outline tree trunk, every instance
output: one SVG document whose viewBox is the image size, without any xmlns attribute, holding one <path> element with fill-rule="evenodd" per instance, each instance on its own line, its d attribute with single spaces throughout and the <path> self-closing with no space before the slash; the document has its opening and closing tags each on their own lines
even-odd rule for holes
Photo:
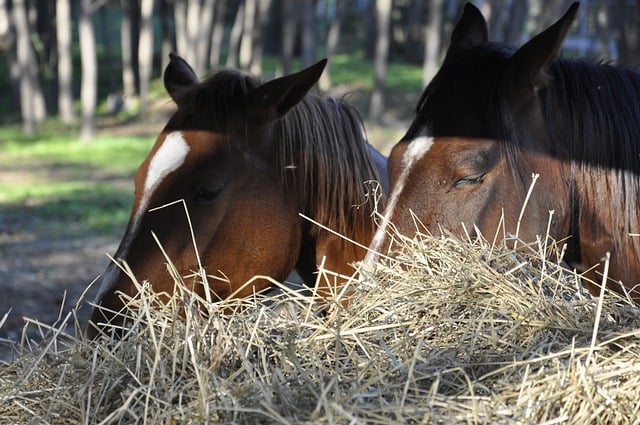
<svg viewBox="0 0 640 425">
<path fill-rule="evenodd" d="M 11 104 L 16 105 L 20 105 L 20 92 L 19 88 L 21 72 L 17 57 L 17 47 L 15 26 L 12 16 L 12 11 L 9 7 L 9 0 L 0 0 L 0 40 L 7 53 L 7 59 L 9 71 L 9 81 L 10 93 L 6 93 L 11 99 Z M 19 115 L 19 111 L 14 111 L 14 113 Z"/>
<path fill-rule="evenodd" d="M 282 7 L 281 11 L 282 15 L 282 36 L 280 62 L 280 67 L 281 69 L 279 75 L 289 75 L 292 71 L 292 66 L 296 37 L 296 32 L 298 21 L 298 15 L 296 12 L 296 5 L 299 4 L 297 0 L 282 0 Z"/>
<path fill-rule="evenodd" d="M 78 26 L 80 46 L 82 74 L 81 83 L 81 96 L 82 110 L 81 139 L 87 141 L 93 138 L 95 123 L 95 117 L 97 94 L 97 65 L 94 29 L 91 17 L 92 11 L 91 0 L 81 0 L 78 21 Z"/>
<path fill-rule="evenodd" d="M 238 52 L 241 38 L 243 33 L 244 13 L 244 1 L 241 1 L 238 7 L 230 35 L 226 65 L 228 67 L 235 67 L 237 63 Z"/>
<path fill-rule="evenodd" d="M 44 98 L 39 81 L 37 62 L 35 52 L 31 43 L 31 33 L 28 20 L 26 5 L 24 0 L 13 0 L 13 18 L 16 31 L 17 51 L 17 61 L 19 68 L 20 105 L 24 132 L 30 135 L 35 132 L 36 125 L 44 119 L 46 114 Z"/>
<path fill-rule="evenodd" d="M 134 51 L 132 43 L 133 39 L 132 32 L 131 14 L 129 10 L 131 6 L 132 0 L 122 0 L 121 43 L 122 71 L 123 97 L 130 97 L 136 94 L 135 76 L 133 62 Z"/>
<path fill-rule="evenodd" d="M 317 0 L 305 0 L 301 3 L 304 5 L 303 13 L 302 46 L 302 67 L 307 67 L 313 64 L 316 60 L 317 38 L 316 16 Z"/>
<path fill-rule="evenodd" d="M 148 110 L 148 96 L 149 88 L 153 67 L 153 61 L 154 49 L 152 21 L 153 9 L 154 0 L 141 0 L 140 8 L 141 16 L 138 55 L 140 90 L 140 113 L 143 118 L 147 116 Z"/>
<path fill-rule="evenodd" d="M 612 6 L 611 17 L 611 21 L 616 29 L 615 34 L 618 50 L 618 61 L 628 66 L 640 66 L 640 0 L 635 1 L 631 8 L 625 0 L 616 0 Z"/>
<path fill-rule="evenodd" d="M 211 47 L 212 35 L 214 27 L 214 18 L 217 1 L 215 0 L 203 0 L 200 23 L 199 22 L 200 29 L 198 38 L 197 49 L 198 63 L 200 63 L 200 71 L 196 70 L 197 75 L 203 75 L 210 67 L 209 59 L 210 57 L 209 53 Z"/>
<path fill-rule="evenodd" d="M 239 64 L 241 68 L 248 69 L 251 62 L 251 56 L 253 49 L 254 33 L 256 29 L 256 13 L 258 5 L 258 0 L 244 0 L 244 15 L 243 32 L 240 44 L 239 59 Z"/>
<path fill-rule="evenodd" d="M 160 11 L 159 11 L 161 23 L 161 31 L 162 35 L 161 48 L 161 69 L 164 70 L 168 66 L 170 59 L 169 54 L 175 50 L 175 45 L 170 30 L 169 7 L 168 0 L 160 0 Z"/>
<path fill-rule="evenodd" d="M 425 32 L 425 47 L 423 67 L 423 86 L 426 86 L 435 74 L 438 68 L 440 60 L 440 50 L 443 16 L 442 10 L 443 6 L 443 0 L 429 0 L 427 5 L 428 11 L 428 23 Z"/>
<path fill-rule="evenodd" d="M 369 114 L 369 118 L 376 123 L 382 123 L 384 108 L 385 110 L 385 97 L 387 67 L 390 37 L 389 33 L 392 4 L 392 0 L 376 0 L 376 15 L 377 31 L 374 62 L 374 89 L 371 100 Z"/>
<path fill-rule="evenodd" d="M 509 9 L 509 24 L 507 28 L 505 40 L 506 44 L 510 45 L 519 46 L 521 43 L 529 8 L 529 0 L 514 1 Z"/>
<path fill-rule="evenodd" d="M 189 47 L 188 43 L 187 28 L 187 0 L 174 0 L 174 23 L 177 53 L 186 58 L 186 53 Z"/>
<path fill-rule="evenodd" d="M 204 67 L 200 60 L 198 53 L 198 46 L 200 42 L 201 28 L 201 22 L 200 22 L 202 10 L 200 3 L 200 0 L 188 0 L 187 4 L 186 19 L 186 25 L 187 45 L 186 49 L 180 53 L 196 72 L 196 75 L 202 75 Z"/>
<path fill-rule="evenodd" d="M 119 87 L 119 83 L 117 73 L 117 69 L 115 65 L 117 58 L 114 54 L 111 38 L 108 30 L 109 26 L 109 17 L 107 8 L 100 8 L 99 15 L 100 36 L 97 42 L 97 44 L 102 46 L 103 54 L 103 59 L 101 66 L 107 74 L 108 87 L 107 88 L 110 94 L 118 91 Z"/>
<path fill-rule="evenodd" d="M 322 90 L 328 90 L 331 86 L 331 68 L 332 60 L 335 55 L 340 37 L 341 26 L 345 9 L 346 0 L 336 0 L 335 9 L 335 16 L 330 20 L 331 22 L 328 32 L 326 46 L 326 52 L 325 56 L 329 60 L 320 78 L 319 85 Z"/>
<path fill-rule="evenodd" d="M 211 45 L 209 61 L 210 67 L 213 68 L 217 67 L 221 62 L 222 44 L 223 42 L 226 10 L 227 0 L 216 1 L 216 7 L 212 33 L 211 38 Z"/>
<path fill-rule="evenodd" d="M 262 75 L 262 63 L 264 44 L 263 35 L 269 15 L 269 11 L 271 3 L 271 0 L 258 0 L 255 23 L 253 34 L 251 60 L 250 59 L 249 70 L 255 75 Z"/>
<path fill-rule="evenodd" d="M 61 122 L 68 125 L 73 123 L 75 119 L 75 112 L 73 104 L 73 84 L 72 43 L 71 25 L 63 24 L 71 21 L 71 7 L 70 0 L 57 0 L 56 7 L 56 22 L 58 61 L 57 69 L 58 79 L 58 114 Z"/>
</svg>

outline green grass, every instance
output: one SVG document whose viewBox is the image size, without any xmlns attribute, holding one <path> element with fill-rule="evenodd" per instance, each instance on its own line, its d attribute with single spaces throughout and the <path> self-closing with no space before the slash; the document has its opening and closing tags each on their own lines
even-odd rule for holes
<svg viewBox="0 0 640 425">
<path fill-rule="evenodd" d="M 374 86 L 374 70 L 372 62 L 366 59 L 363 51 L 358 51 L 354 53 L 343 53 L 335 55 L 331 60 L 331 79 L 332 85 L 351 85 L 360 90 L 372 90 Z M 422 66 L 393 61 L 388 63 L 386 83 L 388 91 L 395 92 L 413 92 L 420 93 L 424 87 L 422 83 Z M 263 62 L 263 78 L 272 78 L 279 66 L 279 58 L 275 56 L 265 55 Z M 300 71 L 302 67 L 300 59 L 296 58 L 292 64 L 292 72 Z M 321 52 L 318 56 L 318 60 L 323 57 Z"/>
<path fill-rule="evenodd" d="M 133 179 L 136 170 L 149 151 L 153 142 L 152 138 L 118 137 L 98 137 L 90 143 L 80 141 L 63 131 L 40 134 L 34 137 L 24 137 L 16 128 L 0 128 L 0 167 L 7 177 L 0 180 L 0 215 L 10 218 L 20 217 L 20 223 L 28 219 L 31 231 L 44 231 L 55 234 L 66 233 L 111 233 L 122 228 L 126 223 L 130 211 L 133 194 Z"/>
<path fill-rule="evenodd" d="M 354 54 L 338 54 L 332 60 L 331 70 L 332 84 L 357 84 L 360 89 L 368 90 L 372 90 L 374 85 L 374 72 L 372 63 L 365 59 L 363 52 Z M 388 66 L 386 82 L 387 88 L 391 92 L 419 92 L 423 89 L 422 84 L 422 67 L 404 63 L 390 62 Z"/>
</svg>

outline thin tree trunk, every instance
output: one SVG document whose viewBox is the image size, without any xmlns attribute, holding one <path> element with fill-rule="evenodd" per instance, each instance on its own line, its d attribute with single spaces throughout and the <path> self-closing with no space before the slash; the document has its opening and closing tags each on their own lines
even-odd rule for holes
<svg viewBox="0 0 640 425">
<path fill-rule="evenodd" d="M 316 60 L 317 38 L 316 15 L 317 0 L 304 0 L 303 20 L 302 39 L 302 66 L 307 67 L 313 64 Z"/>
<path fill-rule="evenodd" d="M 203 71 L 203 65 L 199 62 L 198 45 L 200 41 L 201 29 L 201 23 L 200 21 L 202 9 L 201 10 L 200 0 L 188 0 L 187 4 L 186 19 L 186 28 L 187 42 L 188 44 L 185 50 L 180 53 L 191 66 L 193 68 L 197 75 L 201 75 Z"/>
<path fill-rule="evenodd" d="M 251 62 L 251 56 L 253 49 L 254 33 L 256 29 L 256 13 L 258 5 L 258 0 L 244 0 L 244 15 L 243 32 L 240 44 L 239 59 L 240 68 L 248 69 Z"/>
<path fill-rule="evenodd" d="M 174 0 L 174 22 L 177 53 L 186 58 L 186 53 L 189 48 L 188 44 L 187 27 L 187 0 Z"/>
<path fill-rule="evenodd" d="M 169 55 L 171 52 L 175 51 L 175 48 L 172 36 L 171 36 L 169 20 L 169 9 L 168 0 L 160 0 L 160 11 L 159 11 L 161 23 L 161 31 L 162 35 L 161 48 L 161 69 L 164 70 L 168 65 L 170 60 Z"/>
<path fill-rule="evenodd" d="M 115 62 L 117 59 L 114 54 L 111 38 L 108 29 L 109 25 L 109 17 L 107 8 L 100 8 L 99 13 L 100 38 L 97 42 L 97 45 L 101 45 L 103 50 L 103 59 L 101 66 L 107 74 L 108 86 L 108 92 L 113 93 L 118 91 L 119 85 Z"/>
<path fill-rule="evenodd" d="M 72 43 L 71 26 L 63 23 L 71 22 L 71 7 L 70 0 L 57 0 L 56 7 L 56 22 L 58 61 L 57 67 L 58 81 L 58 112 L 61 122 L 68 125 L 74 122 L 75 118 L 75 112 L 73 104 L 73 88 Z"/>
<path fill-rule="evenodd" d="M 136 92 L 135 77 L 133 63 L 133 51 L 132 40 L 133 42 L 131 16 L 130 9 L 132 0 L 122 0 L 121 43 L 122 73 L 123 97 L 132 97 Z"/>
<path fill-rule="evenodd" d="M 443 16 L 442 10 L 443 6 L 443 0 L 429 0 L 427 5 L 428 11 L 428 23 L 425 29 L 425 47 L 423 67 L 423 86 L 426 86 L 433 77 L 438 69 L 440 58 L 440 50 Z"/>
<path fill-rule="evenodd" d="M 345 8 L 346 0 L 336 0 L 335 9 L 335 15 L 331 21 L 330 27 L 328 32 L 326 46 L 326 55 L 328 62 L 320 78 L 319 85 L 322 90 L 328 90 L 331 86 L 331 75 L 330 77 L 332 60 L 336 53 L 338 44 L 340 37 L 340 33 L 343 16 L 345 12 Z"/>
<path fill-rule="evenodd" d="M 519 46 L 523 35 L 529 8 L 529 0 L 522 0 L 520 1 L 513 2 L 510 8 L 509 19 L 509 25 L 507 25 L 507 30 L 505 40 L 506 44 Z"/>
<path fill-rule="evenodd" d="M 278 75 L 289 75 L 292 71 L 292 66 L 296 37 L 296 32 L 298 21 L 298 14 L 296 14 L 296 5 L 299 4 L 297 0 L 282 0 L 282 33 L 281 52 L 280 63 L 281 71 Z"/>
<path fill-rule="evenodd" d="M 264 30 L 268 19 L 271 0 L 259 0 L 257 5 L 258 7 L 256 13 L 255 25 L 253 33 L 252 50 L 249 71 L 255 75 L 262 75 L 262 66 L 263 50 L 264 46 L 263 37 Z"/>
<path fill-rule="evenodd" d="M 211 45 L 209 61 L 210 67 L 213 68 L 217 67 L 221 62 L 221 58 L 222 46 L 224 34 L 225 19 L 227 0 L 216 1 L 216 7 L 212 33 L 211 38 Z"/>
<path fill-rule="evenodd" d="M 618 51 L 618 58 L 619 62 L 628 66 L 640 66 L 640 0 L 636 0 L 630 8 L 626 1 L 622 0 L 615 0 L 613 5 L 610 6 L 611 10 L 611 22 L 615 23 L 614 28 L 616 28 L 614 35 L 617 43 Z"/>
<path fill-rule="evenodd" d="M 202 75 L 206 70 L 210 69 L 209 54 L 211 46 L 212 34 L 214 27 L 214 18 L 217 1 L 215 0 L 203 0 L 203 3 L 201 13 L 201 19 L 199 24 L 200 28 L 197 47 L 198 61 L 201 65 L 200 71 L 196 70 L 197 75 Z"/>
<path fill-rule="evenodd" d="M 374 61 L 374 89 L 371 100 L 369 112 L 369 118 L 376 123 L 382 123 L 384 109 L 386 98 L 385 94 L 386 86 L 387 64 L 388 60 L 390 36 L 389 32 L 391 11 L 392 7 L 392 0 L 376 0 L 376 12 L 377 32 Z"/>
<path fill-rule="evenodd" d="M 244 15 L 244 1 L 241 1 L 238 8 L 231 31 L 230 35 L 228 51 L 226 63 L 226 67 L 235 67 L 237 63 L 238 53 L 240 42 L 242 35 L 243 31 Z"/>
<path fill-rule="evenodd" d="M 92 11 L 91 0 L 81 0 L 78 21 L 78 26 L 81 56 L 81 65 L 82 69 L 81 88 L 82 117 L 81 132 L 81 140 L 90 141 L 93 137 L 95 125 L 95 117 L 97 93 L 97 64 L 95 40 L 94 29 L 91 17 Z"/>
<path fill-rule="evenodd" d="M 38 77 L 38 70 L 35 52 L 31 43 L 31 33 L 29 26 L 25 1 L 23 0 L 13 0 L 13 18 L 16 31 L 17 51 L 17 61 L 19 68 L 20 105 L 21 109 L 23 125 L 23 131 L 27 134 L 33 134 L 37 124 L 43 120 L 46 114 L 45 103 Z"/>
<path fill-rule="evenodd" d="M 140 36 L 139 39 L 138 56 L 140 88 L 140 113 L 142 117 L 146 117 L 148 110 L 148 96 L 149 88 L 153 67 L 153 48 L 154 44 L 153 39 L 153 35 L 152 20 L 154 0 L 141 0 L 140 8 L 141 14 Z"/>
</svg>

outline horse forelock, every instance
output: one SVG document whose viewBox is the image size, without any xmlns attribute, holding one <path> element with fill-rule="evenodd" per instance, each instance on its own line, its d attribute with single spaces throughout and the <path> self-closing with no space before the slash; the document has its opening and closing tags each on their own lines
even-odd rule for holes
<svg viewBox="0 0 640 425">
<path fill-rule="evenodd" d="M 199 83 L 192 86 L 185 90 L 181 97 L 176 114 L 172 117 L 167 125 L 167 129 L 202 129 L 225 134 L 232 130 L 238 119 L 244 119 L 248 105 L 250 92 L 263 82 L 258 78 L 236 70 L 222 70 Z"/>
<path fill-rule="evenodd" d="M 297 193 L 299 209 L 320 223 L 344 235 L 352 235 L 361 230 L 372 231 L 373 223 L 370 217 L 374 210 L 376 201 L 374 194 L 368 192 L 365 182 L 372 181 L 384 182 L 374 159 L 370 154 L 363 124 L 355 108 L 343 101 L 310 93 L 300 103 L 274 124 L 272 142 L 283 182 L 287 188 Z M 317 226 L 313 226 L 314 234 L 321 230 Z"/>
</svg>

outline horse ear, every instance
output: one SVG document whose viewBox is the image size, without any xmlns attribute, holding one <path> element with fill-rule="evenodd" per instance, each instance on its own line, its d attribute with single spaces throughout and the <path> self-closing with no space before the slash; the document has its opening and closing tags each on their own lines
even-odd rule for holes
<svg viewBox="0 0 640 425">
<path fill-rule="evenodd" d="M 171 97 L 176 103 L 180 103 L 180 98 L 185 89 L 199 82 L 198 78 L 191 66 L 182 58 L 174 53 L 170 53 L 170 62 L 167 66 L 164 73 L 164 84 L 167 91 Z"/>
<path fill-rule="evenodd" d="M 580 4 L 576 1 L 569 8 L 562 18 L 550 27 L 533 38 L 515 52 L 509 61 L 503 78 L 511 95 L 521 99 L 528 94 L 533 93 L 538 89 L 544 86 L 546 82 L 545 73 L 550 64 L 557 58 L 561 46 L 573 22 Z"/>
<path fill-rule="evenodd" d="M 304 98 L 304 97 L 319 79 L 327 62 L 327 59 L 323 59 L 315 64 L 299 72 L 275 79 L 267 82 L 258 87 L 251 93 L 250 104 L 267 115 L 262 118 L 271 119 L 276 119 L 282 116 Z"/>
<path fill-rule="evenodd" d="M 488 42 L 488 34 L 487 23 L 479 9 L 471 3 L 466 3 L 463 12 L 452 33 L 447 55 L 467 49 L 474 46 L 484 44 Z"/>
</svg>

